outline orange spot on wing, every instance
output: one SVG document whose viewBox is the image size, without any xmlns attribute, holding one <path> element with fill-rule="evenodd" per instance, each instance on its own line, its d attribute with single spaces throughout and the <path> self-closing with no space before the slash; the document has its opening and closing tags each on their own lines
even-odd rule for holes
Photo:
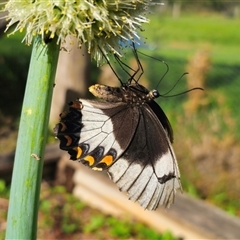
<svg viewBox="0 0 240 240">
<path fill-rule="evenodd" d="M 93 157 L 89 155 L 87 156 L 83 159 L 89 163 L 89 166 L 92 166 L 93 165 L 95 161 L 94 157 Z"/>
<path fill-rule="evenodd" d="M 104 163 L 108 166 L 112 164 L 113 160 L 113 156 L 109 155 L 105 156 L 100 162 L 100 163 Z"/>
<path fill-rule="evenodd" d="M 76 147 L 73 149 L 77 152 L 76 157 L 78 160 L 81 156 L 83 151 L 82 150 L 80 147 Z"/>
<path fill-rule="evenodd" d="M 66 146 L 70 146 L 72 142 L 72 138 L 67 135 L 64 136 L 67 140 Z"/>
</svg>

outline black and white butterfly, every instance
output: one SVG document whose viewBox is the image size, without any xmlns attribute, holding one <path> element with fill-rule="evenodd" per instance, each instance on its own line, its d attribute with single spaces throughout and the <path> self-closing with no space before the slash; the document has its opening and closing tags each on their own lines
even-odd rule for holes
<svg viewBox="0 0 240 240">
<path fill-rule="evenodd" d="M 150 210 L 155 210 L 160 204 L 169 207 L 174 201 L 175 194 L 177 189 L 181 190 L 180 175 L 175 155 L 171 143 L 173 140 L 173 132 L 168 119 L 161 108 L 154 100 L 160 96 L 159 92 L 155 90 L 150 91 L 138 83 L 139 79 L 135 79 L 136 73 L 143 73 L 142 67 L 134 47 L 134 53 L 138 63 L 138 69 L 129 79 L 126 83 L 121 83 L 121 87 L 112 87 L 97 84 L 90 87 L 89 90 L 93 95 L 102 100 L 89 100 L 81 99 L 71 102 L 69 111 L 60 115 L 60 123 L 56 125 L 55 129 L 56 135 L 60 140 L 60 148 L 67 151 L 70 155 L 72 160 L 78 160 L 94 170 L 106 170 L 111 178 L 117 185 L 121 191 L 127 191 L 130 200 L 138 201 L 143 208 Z"/>
</svg>

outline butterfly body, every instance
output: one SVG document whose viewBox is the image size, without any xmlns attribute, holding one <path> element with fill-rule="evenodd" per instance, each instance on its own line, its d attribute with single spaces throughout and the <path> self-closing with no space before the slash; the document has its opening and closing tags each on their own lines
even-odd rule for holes
<svg viewBox="0 0 240 240">
<path fill-rule="evenodd" d="M 144 103 L 149 102 L 155 98 L 159 97 L 159 94 L 157 90 L 148 91 L 146 88 L 139 84 L 134 83 L 136 84 L 125 84 L 124 86 L 120 87 L 112 87 L 104 85 L 96 84 L 90 87 L 89 90 L 94 96 L 102 99 L 109 102 L 124 102 L 128 104 L 132 104 L 141 105 L 146 104 Z"/>
<path fill-rule="evenodd" d="M 173 139 L 173 135 L 171 126 L 161 107 L 153 100 L 160 96 L 157 90 L 148 91 L 146 88 L 134 81 L 130 81 L 120 87 L 111 87 L 98 84 L 94 85 L 89 88 L 90 92 L 95 96 L 103 100 L 102 101 L 81 99 L 73 102 L 70 106 L 69 112 L 61 116 L 61 120 L 55 130 L 60 141 L 60 148 L 68 151 L 72 160 L 78 160 L 95 170 L 107 170 L 110 177 L 118 186 L 120 190 L 127 192 L 131 200 L 139 202 L 144 209 L 155 210 L 160 204 L 169 207 L 174 200 L 175 193 L 177 189 L 181 189 L 180 176 L 175 155 L 171 146 Z"/>
</svg>

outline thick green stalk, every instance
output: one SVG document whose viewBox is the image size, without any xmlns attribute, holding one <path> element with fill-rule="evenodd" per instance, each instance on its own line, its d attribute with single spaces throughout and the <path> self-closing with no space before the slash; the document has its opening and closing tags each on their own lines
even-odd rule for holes
<svg viewBox="0 0 240 240">
<path fill-rule="evenodd" d="M 11 187 L 7 224 L 6 239 L 36 239 L 37 229 L 38 206 L 39 202 L 40 187 L 42 175 L 43 159 L 46 142 L 48 127 L 50 109 L 55 76 L 59 52 L 59 46 L 53 41 L 46 45 L 42 44 L 40 37 L 36 37 L 34 42 L 29 71 L 22 110 L 18 136 Z"/>
</svg>

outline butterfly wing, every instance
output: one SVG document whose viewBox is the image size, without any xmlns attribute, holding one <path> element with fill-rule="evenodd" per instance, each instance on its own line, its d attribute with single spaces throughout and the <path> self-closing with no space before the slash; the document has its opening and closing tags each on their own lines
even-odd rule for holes
<svg viewBox="0 0 240 240">
<path fill-rule="evenodd" d="M 168 136 L 171 130 L 170 125 L 165 115 L 161 115 L 161 111 L 158 111 L 157 104 L 144 104 L 144 106 L 130 106 L 123 102 L 111 103 L 98 101 L 82 100 L 73 104 L 68 113 L 61 116 L 61 121 L 58 127 L 56 128 L 57 136 L 60 140 L 60 148 L 68 151 L 74 161 L 78 159 L 84 164 L 95 170 L 107 170 L 112 180 L 118 185 L 119 189 L 128 193 L 131 200 L 137 201 L 146 209 L 153 210 L 157 208 L 159 204 L 169 206 L 174 201 L 175 191 L 181 187 L 180 176 L 175 156 L 170 143 Z"/>
<path fill-rule="evenodd" d="M 68 114 L 71 118 L 64 120 L 65 127 L 62 129 L 65 131 L 58 130 L 57 136 L 60 140 L 60 148 L 64 150 L 68 150 L 72 160 L 79 160 L 84 164 L 95 170 L 104 170 L 116 160 L 125 150 L 128 146 L 133 136 L 138 123 L 139 113 L 138 111 L 134 111 L 130 108 L 126 108 L 126 104 L 121 102 L 117 103 L 112 103 L 97 101 L 85 100 L 81 100 L 82 107 L 79 110 L 78 119 L 78 123 L 73 123 L 72 114 L 76 111 L 73 107 Z M 72 144 L 67 145 L 67 141 L 64 139 L 70 139 Z M 62 124 L 63 120 L 59 123 Z"/>
<path fill-rule="evenodd" d="M 140 112 L 138 125 L 132 140 L 129 146 L 121 157 L 108 168 L 108 172 L 111 178 L 118 186 L 122 191 L 126 191 L 129 195 L 129 199 L 139 202 L 141 206 L 147 209 L 152 210 L 156 209 L 159 204 L 169 207 L 173 203 L 176 190 L 181 188 L 180 175 L 174 153 L 167 135 L 158 117 L 149 105 L 145 105 L 145 107 L 137 108 Z"/>
<path fill-rule="evenodd" d="M 171 143 L 173 143 L 174 138 L 173 137 L 173 131 L 170 123 L 167 117 L 164 112 L 158 104 L 154 101 L 151 101 L 147 103 L 152 110 L 155 114 L 161 123 L 163 127 L 167 133 L 168 137 L 169 138 Z"/>
</svg>

